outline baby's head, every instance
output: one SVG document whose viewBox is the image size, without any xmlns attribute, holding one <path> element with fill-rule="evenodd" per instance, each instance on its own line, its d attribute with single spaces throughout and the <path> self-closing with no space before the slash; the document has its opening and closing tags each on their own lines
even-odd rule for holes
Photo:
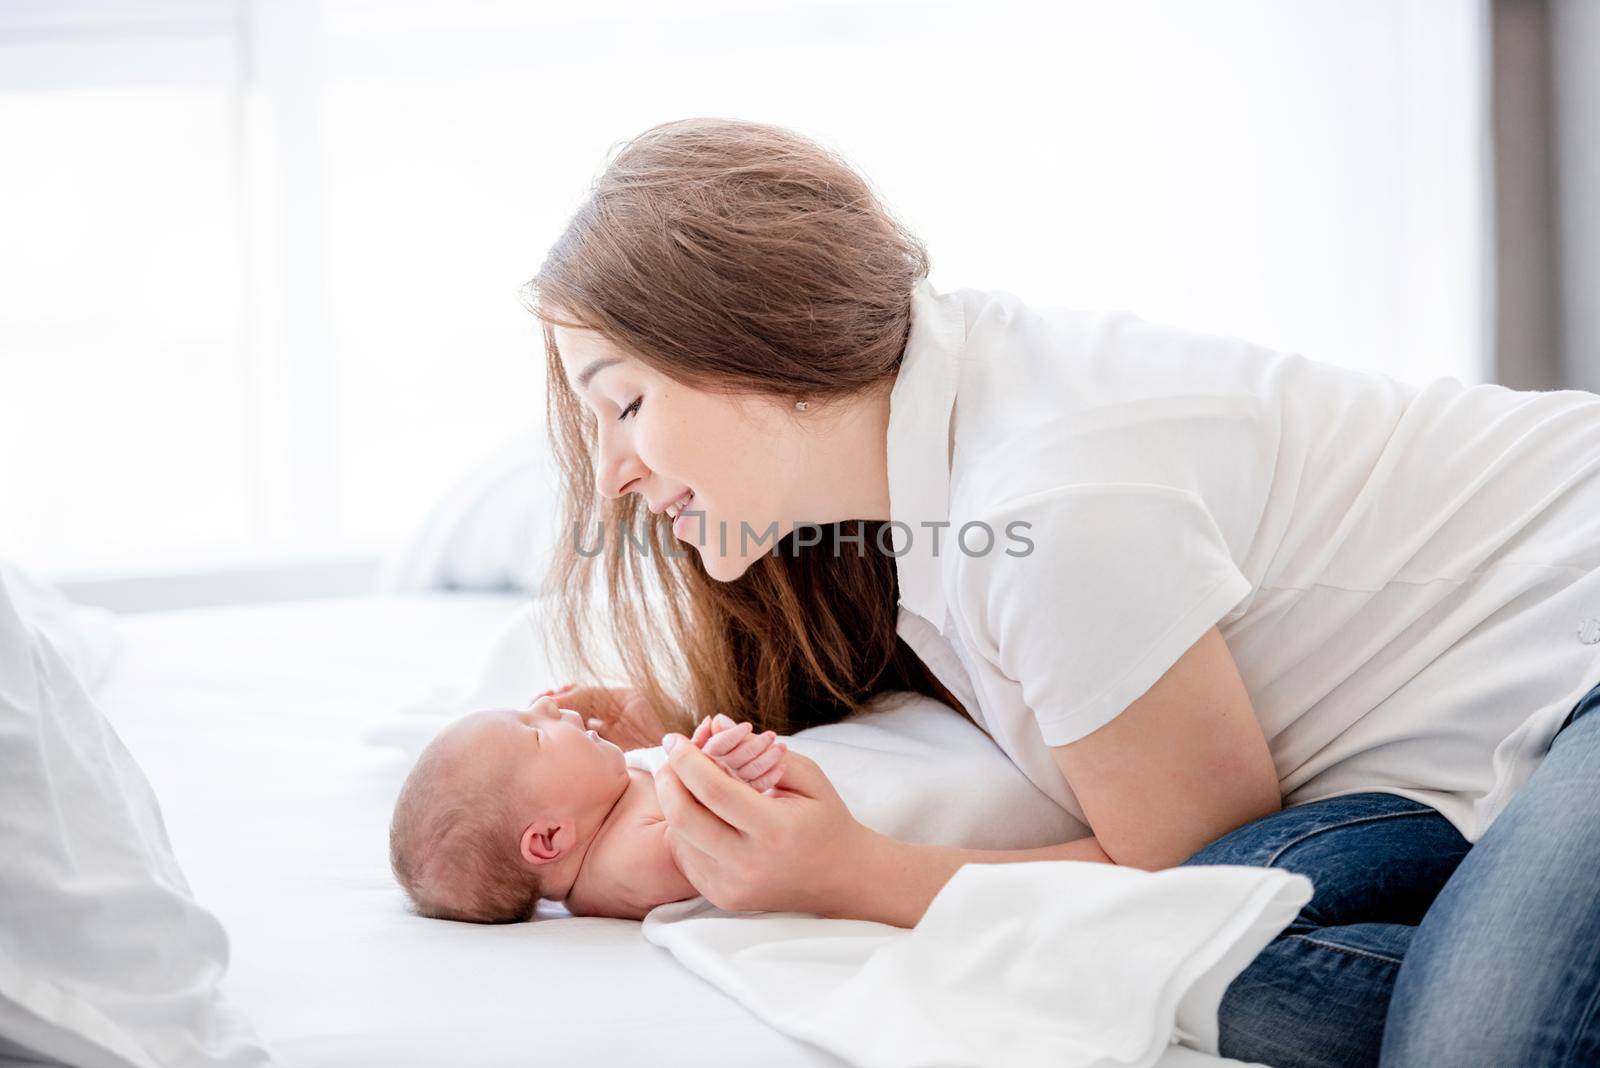
<svg viewBox="0 0 1600 1068">
<path fill-rule="evenodd" d="M 545 696 L 523 710 L 489 710 L 470 713 L 447 726 L 421 754 L 398 795 L 390 830 L 391 863 L 396 877 L 421 915 L 486 923 L 516 922 L 529 919 L 539 899 L 566 900 L 583 866 L 584 855 L 631 782 L 622 749 L 583 727 L 582 717 Z"/>
</svg>

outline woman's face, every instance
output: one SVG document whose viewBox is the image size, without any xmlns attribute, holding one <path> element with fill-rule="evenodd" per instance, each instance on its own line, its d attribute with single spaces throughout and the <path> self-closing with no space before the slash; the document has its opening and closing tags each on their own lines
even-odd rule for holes
<svg viewBox="0 0 1600 1068">
<path fill-rule="evenodd" d="M 677 383 L 632 358 L 593 331 L 552 327 L 570 388 L 589 406 L 597 421 L 596 490 L 609 498 L 639 492 L 653 512 L 662 513 L 692 495 L 673 527 L 674 535 L 700 553 L 705 571 L 720 582 L 739 578 L 754 560 L 810 516 L 790 514 L 800 499 L 802 443 L 787 401 L 704 392 Z M 584 532 L 585 544 L 592 544 L 593 532 Z"/>
</svg>

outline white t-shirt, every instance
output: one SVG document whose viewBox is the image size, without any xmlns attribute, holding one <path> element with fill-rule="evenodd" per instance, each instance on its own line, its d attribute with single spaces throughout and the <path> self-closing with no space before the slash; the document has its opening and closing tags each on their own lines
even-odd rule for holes
<svg viewBox="0 0 1600 1068">
<path fill-rule="evenodd" d="M 1149 688 L 1214 624 L 1235 658 L 1275 762 L 1286 806 L 1362 790 L 1401 794 L 1436 808 L 1474 842 L 1536 767 L 1567 712 L 1600 678 L 1600 396 L 1580 391 L 1528 392 L 1443 378 L 1420 387 L 1227 338 L 1154 324 L 1130 314 L 1027 307 L 1012 293 L 963 289 L 940 295 L 924 280 L 913 294 L 911 335 L 890 402 L 888 463 L 903 638 L 1033 782 L 1081 821 L 1085 817 L 1049 752 L 1106 724 Z"/>
</svg>

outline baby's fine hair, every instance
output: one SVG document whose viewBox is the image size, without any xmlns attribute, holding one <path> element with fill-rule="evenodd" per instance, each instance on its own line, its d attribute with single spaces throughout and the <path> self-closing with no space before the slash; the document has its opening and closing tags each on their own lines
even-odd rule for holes
<svg viewBox="0 0 1600 1068">
<path fill-rule="evenodd" d="M 507 794 L 496 780 L 466 775 L 448 775 L 448 763 L 436 741 L 422 752 L 398 794 L 390 827 L 390 863 L 394 874 L 420 916 L 490 924 L 530 920 L 543 891 L 538 876 L 519 862 L 510 828 L 515 816 L 502 800 Z"/>
</svg>

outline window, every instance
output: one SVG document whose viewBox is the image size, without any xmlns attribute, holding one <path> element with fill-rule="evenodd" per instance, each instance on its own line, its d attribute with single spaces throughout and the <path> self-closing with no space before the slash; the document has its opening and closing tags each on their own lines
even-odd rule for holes
<svg viewBox="0 0 1600 1068">
<path fill-rule="evenodd" d="M 1488 378 L 1486 154 L 1480 5 L 1365 0 L 1108 3 L 742 2 L 560 4 L 490 0 L 13 1 L 0 11 L 0 231 L 7 235 L 0 314 L 0 553 L 50 573 L 177 570 L 200 560 L 288 560 L 313 554 L 388 552 L 478 460 L 543 418 L 543 350 L 518 294 L 613 145 L 654 123 L 689 114 L 729 114 L 793 126 L 851 159 L 931 250 L 937 287 L 1008 288 L 1031 302 L 1114 308 L 1405 378 Z"/>
</svg>

